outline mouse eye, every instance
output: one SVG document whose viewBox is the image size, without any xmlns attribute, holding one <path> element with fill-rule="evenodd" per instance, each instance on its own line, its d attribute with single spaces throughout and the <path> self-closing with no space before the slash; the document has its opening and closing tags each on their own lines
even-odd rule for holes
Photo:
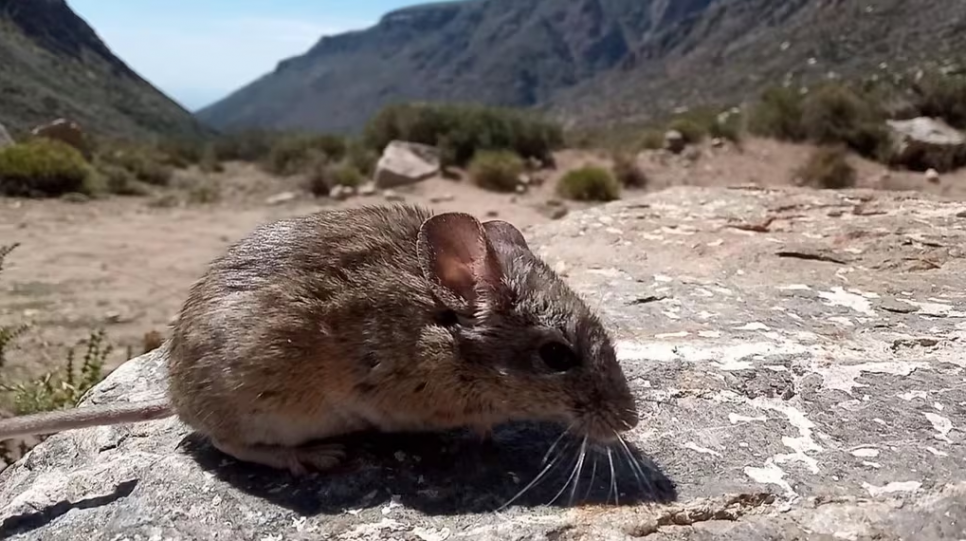
<svg viewBox="0 0 966 541">
<path fill-rule="evenodd" d="M 548 367 L 556 372 L 566 372 L 579 365 L 579 360 L 577 356 L 570 347 L 559 342 L 548 342 L 539 347 L 539 354 L 542 360 Z"/>
</svg>

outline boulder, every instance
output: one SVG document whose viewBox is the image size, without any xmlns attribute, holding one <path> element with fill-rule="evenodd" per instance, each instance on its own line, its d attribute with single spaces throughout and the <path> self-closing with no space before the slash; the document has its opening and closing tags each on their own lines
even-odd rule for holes
<svg viewBox="0 0 966 541">
<path fill-rule="evenodd" d="M 0 150 L 16 143 L 3 124 L 0 124 Z"/>
<path fill-rule="evenodd" d="M 350 460 L 340 470 L 301 479 L 226 459 L 174 419 L 73 431 L 51 436 L 0 475 L 0 537 L 22 540 L 154 539 L 419 540 L 561 540 L 734 541 L 911 539 L 930 541 L 962 539 L 966 526 L 966 237 L 961 203 L 915 193 L 778 189 L 677 187 L 568 214 L 560 220 L 523 230 L 529 244 L 594 307 L 615 338 L 616 351 L 636 396 L 643 420 L 611 454 L 590 449 L 573 479 L 579 443 L 567 438 L 555 447 L 559 427 L 512 425 L 499 428 L 486 445 L 467 432 L 386 436 L 366 434 L 347 441 Z M 163 393 L 165 347 L 123 365 L 85 397 L 83 404 L 149 399 Z M 540 473 L 549 448 L 554 461 L 542 481 L 497 512 Z M 772 220 L 766 230 L 746 227 Z"/>
<path fill-rule="evenodd" d="M 60 141 L 71 146 L 85 154 L 88 152 L 87 145 L 83 131 L 79 125 L 74 122 L 60 118 L 50 123 L 35 127 L 31 132 L 32 136 L 43 137 Z"/>
<path fill-rule="evenodd" d="M 685 139 L 682 133 L 676 130 L 670 130 L 665 133 L 664 140 L 664 149 L 676 154 L 682 152 L 685 148 L 687 144 Z"/>
<path fill-rule="evenodd" d="M 920 170 L 932 168 L 940 172 L 948 171 L 966 165 L 966 135 L 938 119 L 926 117 L 919 117 L 906 120 L 892 120 L 886 121 L 891 132 L 892 148 L 890 162 L 895 165 L 900 165 Z"/>
<path fill-rule="evenodd" d="M 439 152 L 435 147 L 415 143 L 400 141 L 393 141 L 386 148 L 377 165 L 374 180 L 376 187 L 382 189 L 414 184 L 434 176 L 440 172 L 441 164 Z"/>
</svg>

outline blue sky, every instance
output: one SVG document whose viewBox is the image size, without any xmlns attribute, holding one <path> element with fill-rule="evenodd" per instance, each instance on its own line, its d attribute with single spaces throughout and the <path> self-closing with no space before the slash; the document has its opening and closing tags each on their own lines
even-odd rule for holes
<svg viewBox="0 0 966 541">
<path fill-rule="evenodd" d="M 305 52 L 323 35 L 368 27 L 389 10 L 419 2 L 415 0 L 274 0 L 68 0 L 69 6 L 88 23 L 117 55 L 142 76 L 188 109 L 197 110 L 273 69 L 279 60 Z"/>
</svg>

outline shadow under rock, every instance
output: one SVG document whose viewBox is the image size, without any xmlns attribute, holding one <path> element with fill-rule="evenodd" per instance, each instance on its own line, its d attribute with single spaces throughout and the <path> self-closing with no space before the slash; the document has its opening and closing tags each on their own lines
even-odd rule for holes
<svg viewBox="0 0 966 541">
<path fill-rule="evenodd" d="M 517 423 L 496 428 L 491 441 L 485 442 L 465 430 L 432 433 L 387 434 L 368 432 L 338 439 L 346 445 L 347 459 L 339 468 L 297 479 L 287 472 L 240 462 L 219 452 L 196 433 L 185 439 L 184 448 L 202 467 L 242 491 L 307 516 L 383 506 L 392 500 L 428 515 L 448 515 L 495 511 L 512 499 L 552 463 L 541 479 L 513 501 L 512 506 L 547 506 L 562 507 L 581 504 L 630 505 L 648 502 L 668 503 L 677 499 L 675 484 L 652 462 L 632 447 L 612 446 L 609 460 L 607 450 L 594 451 L 588 444 L 579 475 L 574 475 L 580 454 L 581 440 L 568 434 L 561 439 L 562 429 L 556 425 Z"/>
<path fill-rule="evenodd" d="M 105 506 L 127 497 L 132 494 L 138 483 L 137 479 L 120 483 L 111 494 L 83 499 L 76 502 L 61 501 L 33 512 L 24 513 L 5 518 L 0 525 L 0 539 L 6 539 L 15 535 L 20 535 L 43 527 L 72 510 L 79 509 L 88 509 Z"/>
</svg>

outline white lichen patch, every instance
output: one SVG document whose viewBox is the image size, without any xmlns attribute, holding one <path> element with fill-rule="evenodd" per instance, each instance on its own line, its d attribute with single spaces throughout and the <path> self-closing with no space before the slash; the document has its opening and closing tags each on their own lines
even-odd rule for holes
<svg viewBox="0 0 966 541">
<path fill-rule="evenodd" d="M 840 306 L 845 307 L 868 316 L 875 317 L 875 312 L 869 299 L 861 295 L 848 292 L 840 286 L 838 286 L 827 292 L 819 292 L 819 296 L 827 301 L 830 306 Z"/>
<path fill-rule="evenodd" d="M 926 363 L 900 361 L 865 363 L 852 365 L 839 363 L 833 358 L 823 366 L 816 366 L 814 362 L 811 371 L 823 376 L 823 388 L 831 390 L 840 390 L 851 395 L 855 387 L 866 387 L 866 385 L 858 383 L 855 380 L 865 373 L 885 374 L 905 377 L 910 375 L 918 369 L 929 367 Z"/>
<path fill-rule="evenodd" d="M 865 458 L 875 458 L 879 456 L 880 452 L 878 449 L 868 448 L 861 448 L 861 449 L 852 450 L 851 454 L 856 457 Z"/>
<path fill-rule="evenodd" d="M 708 448 L 702 447 L 693 442 L 689 442 L 685 443 L 683 447 L 701 454 L 706 454 L 718 457 L 722 455 L 714 450 Z"/>
<path fill-rule="evenodd" d="M 782 488 L 787 494 L 792 495 L 796 494 L 789 483 L 784 479 L 785 473 L 780 467 L 770 460 L 768 460 L 764 468 L 750 467 L 745 467 L 744 471 L 747 476 L 759 483 L 776 485 Z"/>
<path fill-rule="evenodd" d="M 668 362 L 680 360 L 698 363 L 707 362 L 715 363 L 720 370 L 730 371 L 755 368 L 750 359 L 758 359 L 773 355 L 793 355 L 805 353 L 809 349 L 798 343 L 786 340 L 779 342 L 759 342 L 739 343 L 726 345 L 698 346 L 688 343 L 675 343 L 663 341 L 647 343 L 634 340 L 618 340 L 615 345 L 619 361 L 646 362 Z"/>
<path fill-rule="evenodd" d="M 907 481 L 905 482 L 891 482 L 884 486 L 876 486 L 863 481 L 862 485 L 873 498 L 896 493 L 908 493 L 917 491 L 921 488 L 922 483 L 915 481 Z"/>
<path fill-rule="evenodd" d="M 931 412 L 927 412 L 923 414 L 932 424 L 937 433 L 934 437 L 945 442 L 952 443 L 952 441 L 948 436 L 953 427 L 952 422 L 946 417 Z"/>
<path fill-rule="evenodd" d="M 730 413 L 728 417 L 729 417 L 729 421 L 733 426 L 739 423 L 758 422 L 766 422 L 768 418 L 764 416 L 754 417 L 745 416 L 733 413 Z"/>
<path fill-rule="evenodd" d="M 809 452 L 817 453 L 824 450 L 813 438 L 813 429 L 815 425 L 807 418 L 804 412 L 779 399 L 761 397 L 748 402 L 752 405 L 761 409 L 774 411 L 786 415 L 791 425 L 798 429 L 799 437 L 782 436 L 782 443 L 793 451 L 793 453 L 777 455 L 772 460 L 777 464 L 795 461 L 805 464 L 813 474 L 818 474 L 820 470 L 816 459 L 808 455 Z"/>
</svg>

